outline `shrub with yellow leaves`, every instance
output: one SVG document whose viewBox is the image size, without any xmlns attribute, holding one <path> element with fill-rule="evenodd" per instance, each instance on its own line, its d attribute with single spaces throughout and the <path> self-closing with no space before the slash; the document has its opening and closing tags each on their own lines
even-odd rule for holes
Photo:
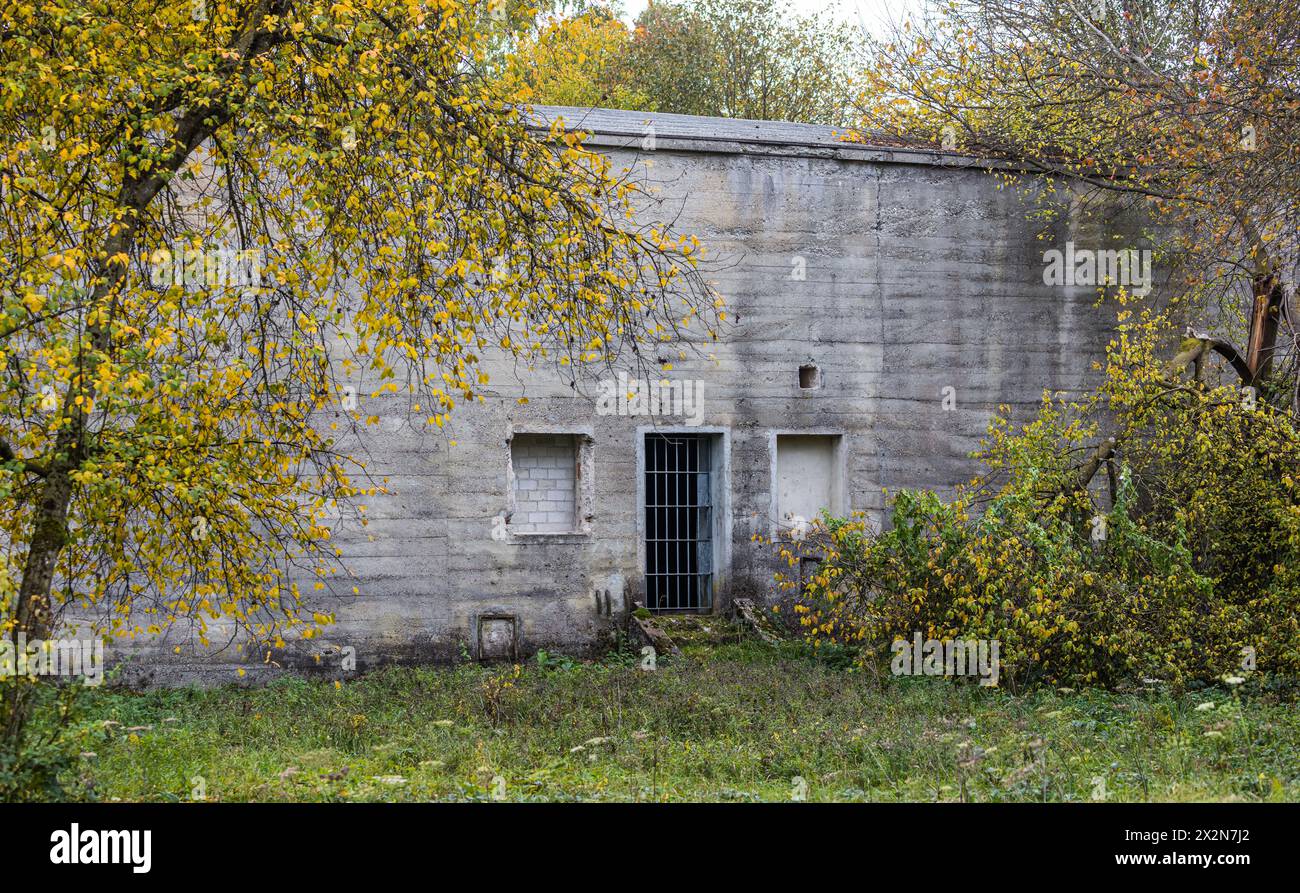
<svg viewBox="0 0 1300 893">
<path fill-rule="evenodd" d="M 1001 642 L 1002 680 L 1012 688 L 1037 683 L 1110 686 L 1154 678 L 1177 686 L 1255 671 L 1293 679 L 1300 675 L 1300 436 L 1293 415 L 1266 402 L 1244 401 L 1238 389 L 1177 378 L 1157 358 L 1157 334 L 1168 327 L 1153 313 L 1134 319 L 1125 314 L 1109 351 L 1105 380 L 1096 394 L 1079 404 L 1046 399 L 1038 418 L 1017 427 L 1005 418 L 995 419 L 981 454 L 986 474 L 948 502 L 931 492 L 902 491 L 893 497 L 891 525 L 878 533 L 862 518 L 822 518 L 808 538 L 783 550 L 788 561 L 809 555 L 821 559 L 817 574 L 801 583 L 781 577 L 781 585 L 798 591 L 795 611 L 810 640 L 853 645 L 864 665 L 879 663 L 897 638 L 989 639 Z M 1105 426 L 1109 488 L 1080 475 L 1096 452 L 1091 442 Z"/>
</svg>

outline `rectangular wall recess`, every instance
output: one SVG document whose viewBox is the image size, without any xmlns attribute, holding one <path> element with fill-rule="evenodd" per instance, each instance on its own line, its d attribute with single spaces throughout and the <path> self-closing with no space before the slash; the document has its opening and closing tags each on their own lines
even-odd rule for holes
<svg viewBox="0 0 1300 893">
<path fill-rule="evenodd" d="M 841 436 L 837 434 L 778 434 L 775 438 L 774 487 L 775 519 L 778 532 L 785 537 L 796 535 L 819 517 L 823 509 L 835 514 L 844 513 L 841 462 Z"/>
</svg>

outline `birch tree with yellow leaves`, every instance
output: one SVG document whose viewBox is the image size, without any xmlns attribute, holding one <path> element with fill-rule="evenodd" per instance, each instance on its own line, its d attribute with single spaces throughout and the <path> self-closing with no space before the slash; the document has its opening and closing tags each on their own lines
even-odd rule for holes
<svg viewBox="0 0 1300 893">
<path fill-rule="evenodd" d="M 48 638 L 68 611 L 93 618 L 97 636 L 141 637 L 186 620 L 202 638 L 210 621 L 234 622 L 260 644 L 310 636 L 332 617 L 309 607 L 297 579 L 327 592 L 344 585 L 324 518 L 384 489 L 339 443 L 371 422 L 349 402 L 348 375 L 361 369 L 385 391 L 407 393 L 414 422 L 435 428 L 487 384 L 479 359 L 496 350 L 568 372 L 639 356 L 643 345 L 709 333 L 720 312 L 696 268 L 697 242 L 632 218 L 639 187 L 583 147 L 579 134 L 529 128 L 525 108 L 483 76 L 488 10 L 452 0 L 30 0 L 0 10 L 0 527 L 0 622 L 6 637 Z M 6 745 L 20 743 L 33 685 L 7 678 L 2 719 Z"/>
</svg>

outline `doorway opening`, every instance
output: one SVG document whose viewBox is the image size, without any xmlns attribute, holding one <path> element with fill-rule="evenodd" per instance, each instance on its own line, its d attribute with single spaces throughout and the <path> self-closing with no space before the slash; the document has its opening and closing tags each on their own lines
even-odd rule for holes
<svg viewBox="0 0 1300 893">
<path fill-rule="evenodd" d="M 706 612 L 712 610 L 714 573 L 713 512 L 713 437 L 707 434 L 648 433 L 645 437 L 645 505 L 646 607 L 655 612 Z"/>
</svg>

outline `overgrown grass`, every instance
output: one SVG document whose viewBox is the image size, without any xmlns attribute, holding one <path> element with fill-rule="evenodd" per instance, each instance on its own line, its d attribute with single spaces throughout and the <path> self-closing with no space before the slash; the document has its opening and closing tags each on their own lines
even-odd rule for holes
<svg viewBox="0 0 1300 893">
<path fill-rule="evenodd" d="M 510 800 L 789 800 L 803 778 L 809 800 L 1089 801 L 1096 794 L 1111 800 L 1300 800 L 1300 710 L 1265 696 L 1240 698 L 1221 688 L 1192 694 L 1043 691 L 1023 696 L 937 679 L 887 679 L 883 684 L 793 647 L 774 649 L 747 643 L 695 649 L 645 672 L 627 655 L 592 664 L 553 660 L 521 668 L 472 666 L 388 669 L 340 684 L 291 678 L 261 689 L 174 690 L 135 694 L 100 690 L 91 696 L 82 757 L 66 782 L 68 796 L 109 800 L 187 800 L 199 792 L 209 800 L 480 800 L 503 796 Z"/>
</svg>

